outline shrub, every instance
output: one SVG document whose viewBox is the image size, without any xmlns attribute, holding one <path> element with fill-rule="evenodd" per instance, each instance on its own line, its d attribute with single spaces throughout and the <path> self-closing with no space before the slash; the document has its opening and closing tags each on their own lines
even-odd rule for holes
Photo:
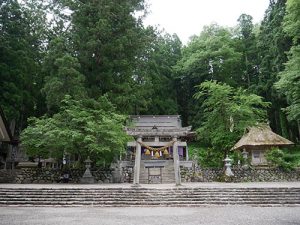
<svg viewBox="0 0 300 225">
<path fill-rule="evenodd" d="M 272 165 L 282 169 L 286 171 L 289 171 L 293 169 L 294 168 L 292 163 L 287 161 L 287 160 L 289 157 L 288 153 L 285 153 L 281 150 L 277 148 L 272 148 L 271 150 L 266 153 L 266 158 L 268 162 Z"/>
</svg>

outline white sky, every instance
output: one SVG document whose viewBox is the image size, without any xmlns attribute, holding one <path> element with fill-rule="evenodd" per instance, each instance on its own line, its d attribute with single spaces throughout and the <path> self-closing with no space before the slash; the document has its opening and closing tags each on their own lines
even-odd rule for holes
<svg viewBox="0 0 300 225">
<path fill-rule="evenodd" d="M 263 19 L 264 13 L 269 4 L 269 0 L 146 0 L 150 7 L 149 9 L 150 13 L 144 21 L 144 25 L 159 25 L 158 27 L 171 34 L 176 33 L 185 45 L 188 41 L 190 36 L 195 35 L 199 35 L 204 25 L 209 25 L 215 22 L 220 25 L 232 27 L 236 25 L 238 17 L 243 13 L 250 14 L 253 18 L 253 23 L 258 23 Z"/>
</svg>

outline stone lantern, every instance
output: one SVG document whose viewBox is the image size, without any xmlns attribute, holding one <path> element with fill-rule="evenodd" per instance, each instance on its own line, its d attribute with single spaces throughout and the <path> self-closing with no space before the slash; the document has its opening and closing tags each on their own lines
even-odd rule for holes
<svg viewBox="0 0 300 225">
<path fill-rule="evenodd" d="M 92 184 L 95 183 L 95 180 L 91 173 L 90 169 L 91 167 L 91 162 L 92 162 L 89 157 L 84 161 L 86 169 L 84 175 L 83 173 L 83 177 L 80 179 L 80 183 L 88 184 Z"/>
<path fill-rule="evenodd" d="M 224 160 L 225 164 L 225 175 L 229 177 L 234 176 L 234 175 L 231 169 L 231 165 L 232 159 L 231 160 L 228 156 L 228 154 Z"/>
</svg>

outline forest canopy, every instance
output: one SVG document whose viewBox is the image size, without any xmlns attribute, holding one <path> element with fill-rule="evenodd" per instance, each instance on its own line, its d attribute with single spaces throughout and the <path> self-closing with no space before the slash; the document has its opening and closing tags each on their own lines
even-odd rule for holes
<svg viewBox="0 0 300 225">
<path fill-rule="evenodd" d="M 81 149 L 93 154 L 101 155 L 103 151 L 120 152 L 126 139 L 122 132 L 124 118 L 129 115 L 144 114 L 153 115 L 180 114 L 184 125 L 190 125 L 201 134 L 201 131 L 212 126 L 214 119 L 209 117 L 222 113 L 216 100 L 202 94 L 210 88 L 216 91 L 226 91 L 224 95 L 219 93 L 220 101 L 227 105 L 224 112 L 239 119 L 238 133 L 247 126 L 262 119 L 269 124 L 275 132 L 295 142 L 299 142 L 300 128 L 300 17 L 300 3 L 296 0 L 272 0 L 265 12 L 263 21 L 259 24 L 253 24 L 251 15 L 243 14 L 238 18 L 235 27 L 223 27 L 217 24 L 207 25 L 200 34 L 193 36 L 187 44 L 183 46 L 177 34 L 168 34 L 155 27 L 143 25 L 143 19 L 147 14 L 147 8 L 144 0 L 97 0 L 93 1 L 81 0 L 29 0 L 25 1 L 9 0 L 2 0 L 0 4 L 0 85 L 1 94 L 0 103 L 14 131 L 14 136 L 20 136 L 24 146 L 32 156 L 46 156 L 67 151 L 71 152 Z M 214 124 L 218 129 L 208 129 L 210 136 L 221 140 L 201 139 L 210 147 L 228 149 L 230 144 L 239 136 L 234 134 L 229 141 L 215 134 L 216 131 L 231 133 L 227 122 Z M 96 132 L 100 131 L 104 142 L 99 142 Z M 207 112 L 216 112 L 216 114 L 207 116 Z M 87 117 L 82 122 L 79 117 Z M 91 120 L 95 123 L 91 129 Z M 88 139 L 82 139 L 84 134 Z M 59 138 L 54 142 L 53 137 Z"/>
</svg>

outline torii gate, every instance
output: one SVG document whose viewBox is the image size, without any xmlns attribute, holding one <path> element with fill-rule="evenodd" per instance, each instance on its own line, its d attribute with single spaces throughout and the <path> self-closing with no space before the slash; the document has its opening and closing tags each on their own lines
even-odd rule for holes
<svg viewBox="0 0 300 225">
<path fill-rule="evenodd" d="M 181 185 L 180 166 L 180 161 L 179 157 L 178 146 L 186 146 L 186 142 L 181 142 L 180 137 L 188 136 L 191 132 L 191 127 L 181 127 L 181 121 L 179 115 L 167 116 L 133 116 L 133 122 L 136 122 L 135 127 L 126 127 L 126 133 L 131 136 L 135 138 L 135 142 L 130 142 L 130 146 L 135 147 L 136 151 L 135 157 L 134 172 L 134 176 L 133 185 L 138 187 L 140 183 L 139 179 L 140 175 L 141 155 L 141 148 L 143 143 L 149 146 L 164 146 L 168 145 L 169 141 L 162 141 L 161 138 L 171 137 L 172 141 L 174 167 L 175 181 L 176 185 Z M 148 137 L 154 137 L 154 140 L 143 142 L 143 138 L 147 138 Z M 186 148 L 186 160 L 188 160 L 188 152 Z"/>
</svg>

